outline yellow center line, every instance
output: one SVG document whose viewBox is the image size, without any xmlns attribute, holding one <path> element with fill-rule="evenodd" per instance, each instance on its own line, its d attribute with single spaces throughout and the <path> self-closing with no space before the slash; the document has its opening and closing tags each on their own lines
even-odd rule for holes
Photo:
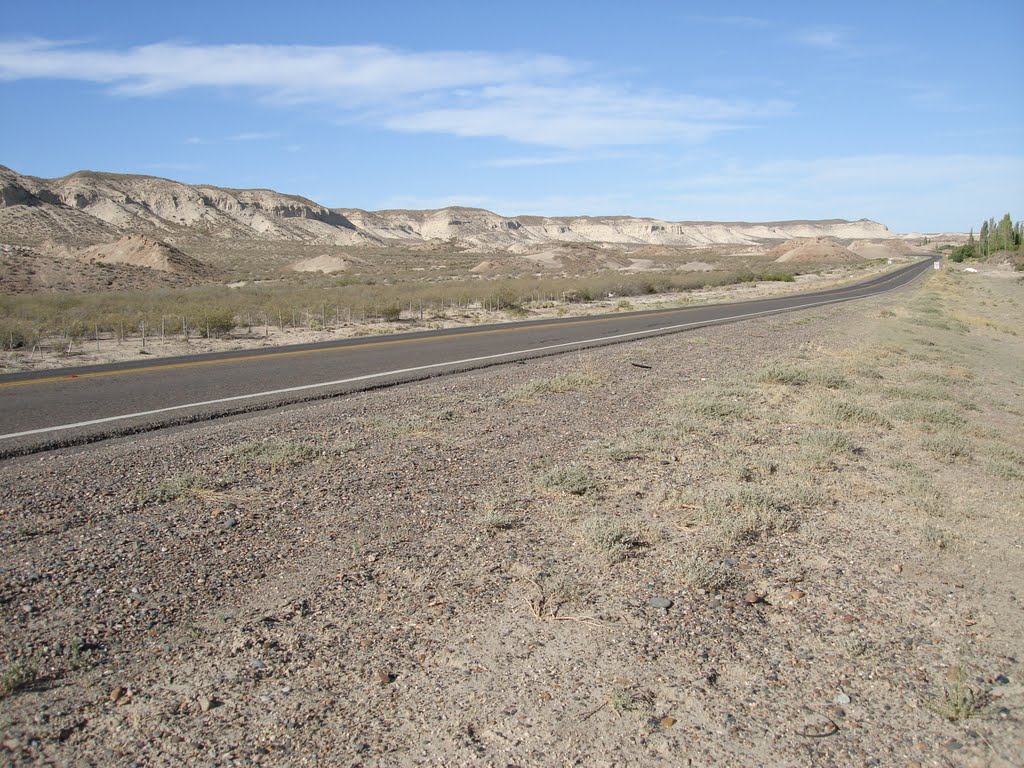
<svg viewBox="0 0 1024 768">
<path fill-rule="evenodd" d="M 631 317 L 655 317 L 700 309 L 718 305 L 699 305 L 648 312 L 638 316 L 626 313 L 556 322 L 540 323 L 524 327 L 496 328 L 446 335 L 415 338 L 393 339 L 355 344 L 247 355 L 235 357 L 162 364 L 78 374 L 68 374 L 42 378 L 0 383 L 0 388 L 6 388 L 150 372 L 286 357 L 365 349 L 393 345 L 451 340 L 475 336 L 489 335 L 613 321 Z M 860 287 L 855 285 L 833 290 L 846 291 Z M 784 295 L 773 298 L 789 298 Z"/>
<path fill-rule="evenodd" d="M 105 377 L 127 374 L 168 370 L 294 356 L 363 349 L 392 345 L 466 338 L 464 337 L 514 332 L 618 320 L 629 315 L 619 314 L 593 318 L 537 324 L 524 327 L 489 329 L 437 336 L 387 340 L 300 350 L 293 350 L 216 359 L 163 364 L 78 374 L 69 374 L 29 380 L 0 383 L 1 388 Z M 653 317 L 701 308 L 693 306 L 653 312 L 642 316 Z"/>
</svg>

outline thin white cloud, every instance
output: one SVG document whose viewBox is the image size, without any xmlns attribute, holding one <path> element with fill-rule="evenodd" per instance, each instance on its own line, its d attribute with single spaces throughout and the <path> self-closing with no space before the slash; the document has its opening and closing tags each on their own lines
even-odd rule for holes
<svg viewBox="0 0 1024 768">
<path fill-rule="evenodd" d="M 498 158 L 486 161 L 480 164 L 485 167 L 506 168 L 532 167 L 567 164 L 583 162 L 591 158 L 587 155 L 569 154 L 562 154 L 558 155 L 534 156 L 514 156 Z"/>
<path fill-rule="evenodd" d="M 252 141 L 264 141 L 277 138 L 280 134 L 273 132 L 244 132 L 228 137 L 229 141 L 241 142 Z"/>
<path fill-rule="evenodd" d="M 831 51 L 839 51 L 846 50 L 848 46 L 846 29 L 835 27 L 817 27 L 803 30 L 797 33 L 796 40 L 803 45 Z"/>
<path fill-rule="evenodd" d="M 684 95 L 644 95 L 605 86 L 566 86 L 506 85 L 486 88 L 474 95 L 470 103 L 419 111 L 389 118 L 384 121 L 386 127 L 398 131 L 447 133 L 467 137 L 506 137 L 525 143 L 570 148 L 651 144 L 673 141 L 699 143 L 718 133 L 735 129 L 748 118 L 781 113 L 789 107 L 781 102 L 747 103 Z"/>
<path fill-rule="evenodd" d="M 851 190 L 873 190 L 875 194 L 882 195 L 885 187 L 918 186 L 956 178 L 985 178 L 1002 173 L 1024 179 L 1024 158 L 1011 156 L 878 154 L 874 155 L 833 156 L 802 160 L 788 159 L 763 163 L 744 163 L 736 160 L 726 161 L 706 174 L 689 176 L 675 185 L 693 191 L 705 191 L 717 189 L 766 189 L 785 185 L 808 190 L 813 197 L 829 188 L 835 196 Z"/>
<path fill-rule="evenodd" d="M 252 87 L 286 99 L 363 100 L 373 102 L 383 97 L 571 74 L 579 68 L 560 56 L 502 54 L 469 51 L 405 52 L 377 46 L 334 46 L 226 45 L 208 46 L 179 43 L 160 43 L 121 50 L 93 49 L 50 40 L 34 39 L 0 43 L 0 79 L 56 78 L 109 83 L 119 92 L 132 95 L 157 94 L 197 87 Z"/>
<path fill-rule="evenodd" d="M 1002 210 L 1006 200 L 1024 200 L 1024 156 L 959 154 L 939 155 L 880 154 L 822 157 L 804 160 L 790 159 L 764 163 L 723 162 L 703 174 L 694 175 L 673 184 L 675 192 L 666 191 L 666 197 L 706 218 L 744 217 L 757 219 L 838 217 L 857 218 L 864 216 L 882 221 L 898 231 L 936 231 L 966 229 L 972 222 L 993 214 L 985 210 Z"/>
<path fill-rule="evenodd" d="M 557 56 L 466 51 L 407 52 L 376 46 L 191 45 L 183 43 L 162 43 L 125 49 L 94 48 L 48 40 L 37 39 L 0 43 L 0 80 L 63 79 L 106 84 L 117 95 L 139 97 L 197 88 L 249 89 L 259 98 L 285 108 L 308 102 L 326 103 L 341 111 L 340 122 L 357 121 L 404 132 L 436 132 L 465 137 L 499 137 L 523 143 L 568 149 L 670 142 L 699 143 L 714 135 L 786 110 L 788 105 L 780 101 L 749 102 L 675 93 L 645 93 L 627 84 L 596 84 L 586 65 Z"/>
</svg>

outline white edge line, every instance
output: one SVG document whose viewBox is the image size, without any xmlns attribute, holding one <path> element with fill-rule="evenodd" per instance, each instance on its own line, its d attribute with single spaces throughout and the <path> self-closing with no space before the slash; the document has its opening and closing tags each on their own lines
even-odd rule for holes
<svg viewBox="0 0 1024 768">
<path fill-rule="evenodd" d="M 795 307 L 782 308 L 650 329 L 513 351 L 357 376 L 343 379 L 183 404 L 139 412 L 0 435 L 0 440 L 6 440 L 58 431 L 68 430 L 182 410 L 189 409 L 329 387 L 445 367 L 473 363 L 582 345 L 597 342 L 605 342 L 699 326 L 704 326 L 790 311 L 878 296 L 908 286 L 921 275 L 917 275 L 908 282 L 880 292 L 861 297 L 851 297 L 815 302 Z"/>
</svg>

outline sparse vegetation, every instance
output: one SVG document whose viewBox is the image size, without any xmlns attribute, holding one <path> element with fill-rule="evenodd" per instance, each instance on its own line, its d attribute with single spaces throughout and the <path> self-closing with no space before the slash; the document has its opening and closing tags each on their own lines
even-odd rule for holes
<svg viewBox="0 0 1024 768">
<path fill-rule="evenodd" d="M 716 528 L 726 540 L 735 543 L 752 543 L 770 536 L 797 530 L 801 523 L 800 507 L 804 505 L 783 496 L 776 491 L 766 487 L 747 484 L 737 486 L 718 488 L 704 496 L 704 505 L 687 505 L 697 507 L 689 518 L 698 525 Z"/>
<path fill-rule="evenodd" d="M 837 457 L 853 454 L 858 450 L 851 437 L 843 431 L 832 429 L 815 429 L 802 436 L 799 453 L 801 459 L 814 466 L 821 467 L 827 466 Z"/>
<path fill-rule="evenodd" d="M 684 581 L 692 587 L 710 592 L 720 592 L 734 585 L 737 581 L 737 574 L 734 568 L 727 565 L 722 561 L 700 554 L 691 554 L 683 559 L 680 566 L 680 572 Z"/>
<path fill-rule="evenodd" d="M 242 464 L 248 464 L 268 466 L 275 469 L 279 469 L 298 465 L 312 460 L 323 454 L 322 450 L 316 446 L 301 441 L 273 438 L 268 440 L 244 442 L 231 448 L 228 453 L 229 457 Z"/>
<path fill-rule="evenodd" d="M 892 427 L 891 421 L 872 408 L 848 401 L 830 399 L 822 402 L 819 408 L 819 415 L 825 423 L 838 424 L 849 424 L 878 427 L 888 429 Z"/>
<path fill-rule="evenodd" d="M 616 271 L 574 277 L 503 277 L 499 288 L 490 280 L 469 279 L 463 269 L 425 281 L 419 272 L 391 272 L 386 280 L 372 273 L 337 277 L 298 273 L 282 280 L 275 269 L 271 279 L 230 287 L 223 285 L 202 285 L 177 289 L 56 294 L 44 293 L 0 295 L 0 348 L 25 349 L 41 344 L 65 347 L 91 341 L 141 339 L 143 327 L 150 337 L 219 337 L 242 328 L 247 336 L 266 328 L 337 328 L 357 322 L 399 323 L 405 318 L 460 317 L 472 308 L 512 312 L 518 317 L 528 315 L 530 307 L 595 300 L 607 296 L 623 297 L 687 291 L 766 279 L 762 272 L 740 270 L 683 274 L 631 275 Z"/>
<path fill-rule="evenodd" d="M 150 500 L 161 502 L 166 502 L 186 498 L 218 498 L 224 486 L 222 482 L 204 475 L 193 473 L 185 473 L 180 475 L 164 479 L 150 492 L 145 496 Z"/>
<path fill-rule="evenodd" d="M 514 509 L 509 501 L 489 494 L 482 497 L 478 503 L 479 511 L 478 524 L 487 531 L 501 531 L 515 529 L 523 524 L 523 515 Z"/>
<path fill-rule="evenodd" d="M 578 370 L 545 379 L 535 379 L 513 390 L 510 394 L 511 399 L 524 400 L 533 400 L 543 396 L 577 391 L 599 385 L 606 379 L 606 374 L 593 370 Z"/>
<path fill-rule="evenodd" d="M 790 366 L 782 365 L 774 365 L 760 372 L 758 380 L 765 383 L 780 384 L 790 386 L 800 386 L 808 383 L 810 379 L 805 371 Z"/>
<path fill-rule="evenodd" d="M 16 661 L 5 669 L 0 676 L 0 699 L 7 697 L 31 685 L 37 678 L 37 669 L 27 661 Z"/>
<path fill-rule="evenodd" d="M 922 441 L 922 446 L 937 457 L 946 461 L 968 458 L 972 457 L 972 450 L 968 441 L 956 433 L 943 433 L 935 435 L 926 436 Z"/>
<path fill-rule="evenodd" d="M 588 467 L 581 465 L 574 465 L 566 467 L 555 468 L 543 474 L 539 483 L 545 488 L 576 496 L 582 496 L 595 493 L 600 489 L 597 481 Z"/>
<path fill-rule="evenodd" d="M 939 695 L 938 700 L 931 708 L 935 712 L 946 719 L 955 722 L 966 720 L 982 716 L 985 712 L 989 703 L 989 698 L 986 693 L 973 687 L 969 681 L 966 673 L 962 667 L 956 667 L 950 671 Z"/>
<path fill-rule="evenodd" d="M 638 523 L 626 524 L 609 518 L 603 515 L 594 515 L 584 520 L 581 526 L 581 532 L 588 545 L 610 563 L 614 564 L 625 560 L 631 552 L 646 545 L 646 538 Z"/>
</svg>

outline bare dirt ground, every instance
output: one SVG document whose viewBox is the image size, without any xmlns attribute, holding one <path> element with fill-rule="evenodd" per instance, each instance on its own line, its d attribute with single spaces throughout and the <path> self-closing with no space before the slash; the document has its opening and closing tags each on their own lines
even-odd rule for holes
<svg viewBox="0 0 1024 768">
<path fill-rule="evenodd" d="M 1 755 L 9 765 L 558 765 L 1011 766 L 1024 754 L 1022 637 L 1024 446 L 1022 283 L 942 272 L 911 289 L 874 299 L 455 376 L 342 399 L 4 462 L 0 521 Z"/>
<path fill-rule="evenodd" d="M 616 297 L 594 302 L 544 302 L 525 306 L 525 313 L 495 310 L 477 305 L 438 317 L 425 316 L 421 319 L 416 312 L 407 312 L 397 323 L 350 318 L 321 329 L 256 325 L 250 329 L 241 328 L 225 337 L 190 337 L 187 342 L 181 335 L 162 338 L 151 329 L 144 346 L 140 335 L 122 340 L 107 337 L 75 343 L 69 354 L 63 344 L 48 344 L 37 349 L 0 349 L 0 373 L 37 370 L 224 351 L 327 341 L 362 336 L 556 317 L 568 314 L 584 316 L 612 312 L 757 299 L 801 291 L 819 290 L 871 277 L 893 267 L 870 263 L 853 268 L 841 266 L 817 274 L 811 273 L 797 276 L 793 282 L 762 282 L 714 287 L 676 293 L 639 296 L 624 299 Z"/>
</svg>

